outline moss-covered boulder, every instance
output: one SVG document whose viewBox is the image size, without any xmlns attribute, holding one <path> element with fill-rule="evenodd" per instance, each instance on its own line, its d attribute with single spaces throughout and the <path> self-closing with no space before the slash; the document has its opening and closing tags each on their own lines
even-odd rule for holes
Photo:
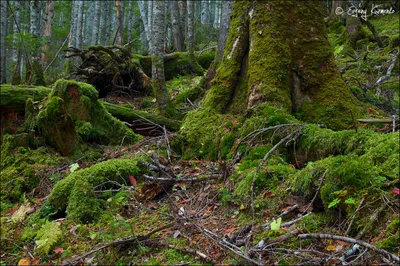
<svg viewBox="0 0 400 266">
<path fill-rule="evenodd" d="M 92 142 L 103 144 L 127 144 L 137 142 L 138 136 L 130 129 L 120 121 L 111 116 L 108 112 L 98 100 L 97 92 L 93 86 L 87 84 L 69 80 L 60 80 L 56 82 L 47 102 L 44 107 L 39 113 L 37 117 L 37 123 L 40 134 L 44 136 L 47 142 L 58 149 L 64 155 L 71 155 L 78 146 L 81 141 Z"/>
<path fill-rule="evenodd" d="M 101 191 L 113 188 L 115 184 L 126 185 L 129 179 L 129 175 L 137 176 L 141 171 L 136 160 L 120 159 L 111 160 L 99 163 L 89 168 L 83 169 L 72 173 L 64 179 L 55 185 L 48 199 L 48 203 L 54 208 L 58 210 L 67 212 L 67 217 L 79 222 L 90 222 L 96 220 L 100 216 L 104 202 L 108 198 L 104 195 L 100 199 L 101 194 L 95 195 L 95 190 Z"/>
</svg>

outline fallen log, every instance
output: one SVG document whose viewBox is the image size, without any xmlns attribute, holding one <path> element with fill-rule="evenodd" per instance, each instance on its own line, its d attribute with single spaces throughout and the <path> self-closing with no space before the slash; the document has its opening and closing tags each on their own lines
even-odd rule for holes
<svg viewBox="0 0 400 266">
<path fill-rule="evenodd" d="M 45 87 L 20 86 L 0 85 L 0 101 L 2 128 L 2 132 L 4 126 L 9 119 L 15 121 L 17 115 L 22 124 L 24 119 L 25 111 L 25 103 L 27 99 L 32 98 L 34 102 L 42 101 L 51 93 L 52 89 Z M 143 111 L 135 110 L 126 107 L 120 106 L 103 101 L 103 105 L 110 114 L 120 120 L 128 123 L 131 129 L 140 134 L 149 135 L 150 130 L 145 130 L 146 120 L 151 122 L 160 126 L 161 128 L 157 129 L 155 133 L 164 134 L 162 127 L 164 127 L 170 131 L 178 131 L 180 128 L 180 121 L 170 119 L 157 115 L 148 113 Z"/>
<path fill-rule="evenodd" d="M 180 121 L 174 120 L 161 116 L 153 114 L 138 110 L 133 110 L 133 109 L 117 105 L 104 101 L 103 105 L 107 110 L 110 114 L 122 121 L 129 123 L 131 128 L 135 131 L 137 130 L 140 131 L 140 128 L 147 122 L 143 120 L 148 120 L 158 125 L 163 126 L 170 131 L 177 131 L 180 129 L 181 123 Z M 163 133 L 161 129 L 160 128 L 160 132 Z"/>
</svg>

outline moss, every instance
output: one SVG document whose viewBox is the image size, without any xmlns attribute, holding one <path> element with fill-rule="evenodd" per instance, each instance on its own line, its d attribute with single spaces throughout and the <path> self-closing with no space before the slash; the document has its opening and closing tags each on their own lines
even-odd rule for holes
<svg viewBox="0 0 400 266">
<path fill-rule="evenodd" d="M 32 98 L 33 101 L 39 101 L 43 100 L 46 96 L 50 94 L 51 89 L 44 87 L 36 86 L 38 87 L 26 86 L 17 86 L 1 84 L 0 87 L 0 106 L 3 108 L 9 106 L 18 107 L 23 109 L 28 98 Z"/>
<path fill-rule="evenodd" d="M 198 62 L 200 66 L 204 69 L 208 69 L 214 60 L 215 59 L 215 55 L 216 53 L 214 49 L 210 49 L 212 50 L 208 50 L 202 53 L 201 54 L 197 59 Z"/>
<path fill-rule="evenodd" d="M 137 160 L 116 159 L 111 160 L 99 163 L 91 167 L 74 172 L 55 185 L 49 197 L 48 201 L 53 208 L 60 210 L 67 210 L 68 217 L 79 222 L 88 222 L 96 220 L 101 213 L 101 203 L 103 199 L 96 198 L 93 190 L 109 189 L 113 187 L 113 181 L 123 185 L 127 183 L 129 175 L 137 176 L 141 170 L 137 165 Z"/>
<path fill-rule="evenodd" d="M 336 197 L 333 192 L 346 189 L 350 191 L 354 190 L 361 191 L 365 189 L 372 191 L 380 187 L 381 183 L 376 177 L 382 177 L 391 180 L 395 180 L 398 176 L 399 146 L 398 141 L 399 137 L 398 133 L 381 135 L 376 133 L 369 133 L 358 136 L 349 132 L 345 131 L 343 132 L 336 132 L 337 139 L 330 138 L 331 141 L 337 141 L 332 147 L 329 142 L 329 137 L 325 143 L 327 150 L 339 152 L 348 155 L 341 155 L 333 156 L 308 164 L 305 168 L 293 175 L 292 179 L 293 191 L 304 195 L 310 197 L 314 195 L 320 179 L 325 174 L 324 182 L 320 192 L 320 196 L 326 208 Z M 345 140 L 352 140 L 352 143 L 347 144 Z M 320 145 L 324 145 L 324 141 L 321 141 Z"/>
<path fill-rule="evenodd" d="M 121 144 L 122 142 L 126 144 L 133 143 L 138 140 L 138 136 L 124 124 L 110 115 L 100 102 L 97 99 L 97 92 L 92 85 L 79 82 L 67 80 L 59 80 L 55 84 L 44 109 L 42 109 L 38 115 L 37 122 L 40 132 L 46 138 L 47 142 L 54 146 L 65 155 L 70 155 L 74 153 L 78 145 L 82 140 L 94 142 L 101 144 Z"/>
</svg>

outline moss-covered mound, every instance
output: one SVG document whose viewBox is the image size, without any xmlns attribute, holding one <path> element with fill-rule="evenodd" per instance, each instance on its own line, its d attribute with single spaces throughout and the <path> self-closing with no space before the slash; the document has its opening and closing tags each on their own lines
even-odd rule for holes
<svg viewBox="0 0 400 266">
<path fill-rule="evenodd" d="M 0 108 L 11 107 L 15 107 L 19 109 L 24 106 L 27 99 L 31 98 L 35 101 L 39 101 L 46 97 L 51 91 L 51 89 L 45 87 L 37 86 L 36 87 L 32 86 L 16 86 L 12 85 L 2 84 L 0 87 Z"/>
<path fill-rule="evenodd" d="M 137 176 L 140 171 L 136 160 L 120 159 L 115 159 L 99 163 L 91 167 L 72 173 L 63 180 L 57 183 L 54 187 L 48 199 L 49 205 L 58 210 L 67 212 L 67 217 L 79 222 L 90 222 L 96 220 L 100 215 L 102 211 L 102 205 L 107 197 L 101 193 L 96 194 L 95 191 L 107 190 L 120 185 L 126 185 L 129 179 L 129 175 Z"/>
<path fill-rule="evenodd" d="M 64 155 L 72 155 L 80 141 L 94 142 L 102 144 L 127 144 L 136 142 L 139 138 L 136 134 L 120 121 L 111 116 L 98 100 L 97 93 L 94 87 L 88 84 L 67 80 L 58 80 L 55 85 L 44 108 L 40 111 L 37 117 L 37 123 L 41 135 L 45 137 L 47 142 L 58 149 Z"/>
<path fill-rule="evenodd" d="M 293 191 L 311 197 L 315 194 L 322 176 L 325 176 L 320 192 L 322 202 L 326 208 L 338 197 L 336 192 L 346 190 L 351 198 L 351 192 L 355 191 L 359 192 L 365 189 L 378 188 L 387 181 L 392 181 L 398 179 L 399 167 L 399 133 L 383 134 L 374 133 L 369 131 L 358 133 L 348 131 L 336 132 L 330 132 L 322 129 L 318 137 L 321 137 L 320 142 L 317 146 L 325 144 L 325 153 L 331 155 L 340 154 L 336 156 L 332 156 L 310 163 L 303 169 L 297 172 L 293 177 Z M 308 142 L 308 149 L 313 150 L 316 146 L 316 135 L 304 135 L 303 145 Z M 321 134 L 324 130 L 325 137 Z"/>
</svg>

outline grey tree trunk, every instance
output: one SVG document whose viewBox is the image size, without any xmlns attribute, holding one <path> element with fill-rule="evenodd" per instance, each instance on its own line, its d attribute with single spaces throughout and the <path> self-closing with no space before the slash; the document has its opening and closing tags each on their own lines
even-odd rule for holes
<svg viewBox="0 0 400 266">
<path fill-rule="evenodd" d="M 213 27 L 216 28 L 220 28 L 220 24 L 221 8 L 221 1 L 217 0 L 219 1 L 216 1 L 215 6 L 214 23 Z"/>
<path fill-rule="evenodd" d="M 16 45 L 16 42 L 19 42 L 19 38 L 15 36 L 14 43 L 13 60 L 13 64 L 12 68 L 13 70 L 12 75 L 11 82 L 13 85 L 17 85 L 21 83 L 21 69 L 22 51 L 18 45 Z M 15 18 L 13 27 L 14 29 L 14 33 L 20 33 L 21 31 L 21 18 L 20 13 L 21 5 L 20 0 L 15 0 L 14 5 L 15 9 L 14 12 Z"/>
<path fill-rule="evenodd" d="M 201 24 L 204 25 L 208 24 L 209 22 L 209 4 L 208 0 L 201 0 Z"/>
<path fill-rule="evenodd" d="M 149 31 L 147 15 L 146 4 L 147 3 L 143 0 L 139 0 L 138 3 L 138 5 L 141 17 L 143 24 L 144 30 L 144 34 L 143 34 L 146 40 L 146 41 L 143 43 L 147 45 L 144 48 L 144 50 L 148 49 L 148 46 L 150 42 L 150 38 Z"/>
<path fill-rule="evenodd" d="M 110 1 L 105 1 L 104 4 L 105 4 L 105 8 L 104 27 L 105 31 L 104 38 L 102 44 L 106 45 L 107 44 L 110 42 L 111 29 L 112 11 L 112 2 Z"/>
<path fill-rule="evenodd" d="M 152 82 L 153 92 L 156 99 L 158 108 L 161 113 L 165 113 L 169 100 L 165 84 L 164 61 L 164 47 L 163 42 L 164 44 L 165 31 L 164 33 L 165 28 L 163 24 L 164 13 L 165 11 L 164 0 L 155 0 L 154 3 L 154 20 L 152 28 L 152 49 L 151 47 L 152 55 Z"/>
<path fill-rule="evenodd" d="M 0 1 L 0 10 L 2 15 L 0 17 L 0 32 L 1 30 L 0 39 L 0 82 L 1 84 L 6 83 L 6 56 L 5 39 L 7 32 L 7 12 L 8 10 L 6 1 Z"/>
<path fill-rule="evenodd" d="M 187 22 L 186 5 L 186 0 L 179 0 L 178 2 L 179 10 L 180 24 L 183 30 L 182 30 L 184 38 L 187 36 Z"/>
<path fill-rule="evenodd" d="M 187 16 L 188 20 L 187 39 L 186 37 L 187 45 L 187 50 L 189 63 L 192 69 L 193 73 L 200 74 L 202 74 L 202 69 L 200 65 L 197 62 L 194 52 L 194 1 L 192 0 L 187 0 Z"/>
<path fill-rule="evenodd" d="M 71 6 L 72 4 L 71 19 L 71 27 L 69 39 L 68 46 L 71 47 L 75 47 L 76 45 L 75 41 L 76 23 L 77 2 L 76 0 L 72 0 Z"/>
<path fill-rule="evenodd" d="M 134 19 L 133 6 L 133 1 L 131 0 L 129 1 L 128 10 L 127 23 L 125 24 L 127 28 L 127 35 L 128 41 L 129 43 L 132 39 L 132 31 Z"/>
<path fill-rule="evenodd" d="M 27 79 L 29 83 L 36 85 L 45 85 L 43 74 L 42 67 L 39 60 L 40 54 L 40 50 L 32 52 L 32 63 L 30 71 L 28 71 Z M 41 13 L 39 0 L 31 0 L 30 5 L 30 33 L 36 38 L 40 37 L 40 11 Z"/>
<path fill-rule="evenodd" d="M 230 23 L 230 19 L 232 12 L 233 1 L 227 0 L 222 2 L 221 12 L 220 31 L 218 39 L 218 48 L 215 61 L 217 65 L 222 59 L 226 42 L 227 38 L 229 34 Z"/>
<path fill-rule="evenodd" d="M 176 51 L 184 51 L 184 45 L 183 28 L 180 23 L 181 21 L 179 15 L 179 9 L 178 2 L 176 1 L 171 1 L 170 3 L 171 21 L 173 36 L 172 34 L 173 38 L 174 47 Z"/>
<path fill-rule="evenodd" d="M 215 14 L 215 10 L 216 4 L 215 0 L 210 0 L 209 5 L 209 9 L 210 13 L 209 18 L 209 23 L 212 27 L 214 24 Z"/>
<path fill-rule="evenodd" d="M 149 54 L 152 55 L 153 53 L 152 48 L 153 50 L 153 44 L 152 46 L 153 38 L 153 11 L 154 13 L 153 6 L 153 1 L 148 1 L 148 17 L 147 15 L 148 22 L 148 26 L 149 44 Z"/>
<path fill-rule="evenodd" d="M 123 13 L 121 0 L 116 0 L 116 26 L 117 24 L 116 31 L 117 31 L 116 34 L 117 39 L 116 40 L 116 44 L 120 46 L 123 44 L 123 17 L 122 13 Z"/>
<path fill-rule="evenodd" d="M 97 45 L 98 43 L 99 35 L 99 31 L 101 15 L 100 10 L 101 4 L 100 4 L 101 2 L 97 0 L 94 4 L 94 17 L 92 29 L 91 42 L 92 45 Z"/>
<path fill-rule="evenodd" d="M 201 13 L 202 2 L 200 1 L 196 1 L 195 4 L 195 21 L 200 21 L 201 19 L 201 15 L 202 11 Z"/>
<path fill-rule="evenodd" d="M 77 19 L 76 32 L 76 36 L 75 34 L 76 39 L 75 41 L 76 43 L 76 47 L 80 49 L 82 48 L 82 34 L 83 16 L 83 1 L 79 0 L 77 2 Z"/>
<path fill-rule="evenodd" d="M 88 3 L 88 14 L 86 18 L 86 27 L 85 42 L 87 45 L 91 45 L 92 43 L 92 38 L 94 26 L 95 12 L 97 0 L 92 2 Z"/>
<path fill-rule="evenodd" d="M 48 59 L 47 54 L 49 52 L 51 43 L 50 39 L 52 32 L 53 23 L 54 11 L 54 0 L 47 0 L 46 2 L 46 6 L 44 20 L 45 24 L 44 26 L 43 37 L 45 37 L 47 41 L 43 48 L 42 53 L 41 61 L 43 64 L 47 63 Z"/>
</svg>

